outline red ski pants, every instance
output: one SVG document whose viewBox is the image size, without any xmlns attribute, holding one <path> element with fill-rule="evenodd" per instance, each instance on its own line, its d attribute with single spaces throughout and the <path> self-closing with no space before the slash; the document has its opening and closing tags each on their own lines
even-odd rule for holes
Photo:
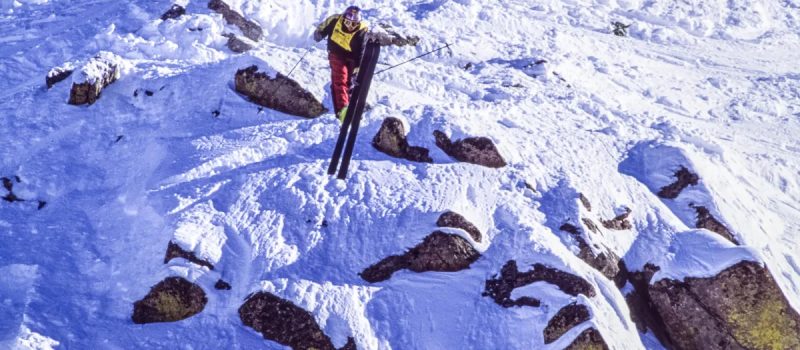
<svg viewBox="0 0 800 350">
<path fill-rule="evenodd" d="M 355 65 L 353 61 L 340 57 L 330 51 L 328 56 L 331 68 L 331 89 L 334 108 L 335 113 L 337 113 L 346 106 L 349 106 L 349 83 L 352 77 L 353 70 Z"/>
</svg>

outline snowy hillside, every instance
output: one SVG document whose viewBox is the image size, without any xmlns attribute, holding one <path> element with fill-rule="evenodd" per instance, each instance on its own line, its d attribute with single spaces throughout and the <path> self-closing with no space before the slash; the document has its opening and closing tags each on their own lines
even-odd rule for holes
<svg viewBox="0 0 800 350">
<path fill-rule="evenodd" d="M 760 314 L 765 327 L 777 313 L 792 318 L 800 308 L 800 11 L 799 0 L 665 1 L 615 0 L 553 1 L 497 0 L 359 1 L 367 20 L 422 39 L 417 46 L 383 47 L 378 70 L 450 44 L 448 48 L 374 76 L 348 179 L 341 181 L 325 173 L 341 126 L 331 113 L 309 120 L 258 106 L 234 90 L 236 71 L 255 64 L 262 72 L 286 74 L 304 57 L 290 76 L 331 110 L 330 75 L 325 46 L 310 39 L 315 25 L 350 4 L 323 0 L 272 1 L 224 0 L 232 9 L 264 29 L 259 40 L 242 39 L 255 48 L 240 54 L 228 48 L 229 35 L 248 36 L 201 1 L 179 0 L 186 14 L 161 20 L 173 2 L 120 0 L 0 0 L 0 198 L 0 349 L 289 349 L 243 323 L 240 307 L 263 291 L 306 311 L 337 350 L 352 340 L 357 349 L 565 349 L 593 327 L 609 349 L 661 349 L 667 346 L 658 330 L 638 328 L 629 296 L 642 292 L 635 273 L 658 267 L 643 283 L 656 305 L 663 282 L 713 278 L 745 260 L 767 268 L 779 293 L 765 300 L 784 300 L 793 310 Z M 370 283 L 364 271 L 392 256 L 419 252 L 436 232 L 458 242 L 477 258 L 458 271 L 392 271 L 389 278 Z M 201 312 L 178 322 L 134 324 L 134 304 L 170 276 L 193 283 L 207 299 Z M 507 165 L 498 169 L 457 161 L 436 145 L 435 130 L 455 140 L 484 136 L 493 142 Z M 402 120 L 409 144 L 429 149 L 432 164 L 395 158 L 372 147 L 372 140 L 388 117 Z M 119 76 L 92 105 L 69 105 L 72 85 L 98 78 L 105 64 L 117 66 Z M 547 323 L 573 302 L 588 311 L 587 320 L 552 337 Z M 55 66 L 75 70 L 70 77 L 47 88 L 44 80 Z M 574 293 L 563 284 L 529 277 L 549 273 L 586 288 Z M 519 280 L 499 299 L 489 286 L 506 284 L 509 270 Z M 473 226 L 438 224 L 447 212 L 455 212 Z M 627 25 L 627 36 L 614 36 L 612 21 Z M 741 348 L 761 348 L 737 337 Z M 612 261 L 600 268 L 600 255 Z"/>
</svg>

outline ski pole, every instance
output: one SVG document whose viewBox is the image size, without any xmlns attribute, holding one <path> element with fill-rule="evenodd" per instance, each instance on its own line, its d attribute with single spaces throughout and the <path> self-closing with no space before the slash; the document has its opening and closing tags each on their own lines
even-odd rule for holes
<svg viewBox="0 0 800 350">
<path fill-rule="evenodd" d="M 311 51 L 311 47 L 310 47 L 306 49 L 306 51 L 300 59 L 293 67 L 289 72 L 287 75 L 287 79 L 289 77 L 299 64 L 303 61 L 307 54 Z"/>
<path fill-rule="evenodd" d="M 450 47 L 450 43 L 446 43 L 446 45 L 430 51 L 413 58 L 398 64 L 389 67 L 385 69 L 383 69 L 375 73 L 375 74 L 379 74 L 386 71 L 390 70 L 399 66 L 410 62 L 420 58 L 441 50 Z"/>
</svg>

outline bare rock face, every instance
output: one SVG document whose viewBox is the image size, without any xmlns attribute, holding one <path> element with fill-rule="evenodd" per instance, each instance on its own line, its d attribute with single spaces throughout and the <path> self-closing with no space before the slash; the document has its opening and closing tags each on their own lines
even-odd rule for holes
<svg viewBox="0 0 800 350">
<path fill-rule="evenodd" d="M 249 297 L 243 305 L 238 310 L 241 321 L 246 325 L 261 333 L 265 339 L 271 340 L 296 350 L 306 350 L 310 349 L 323 350 L 335 350 L 330 338 L 325 334 L 310 313 L 288 301 L 267 292 L 259 292 Z M 351 337 L 342 349 L 355 349 L 354 341 Z"/>
<path fill-rule="evenodd" d="M 183 249 L 177 244 L 171 241 L 170 241 L 168 245 L 167 251 L 164 260 L 165 264 L 171 260 L 175 258 L 183 258 L 189 261 L 198 265 L 207 267 L 211 270 L 214 270 L 214 266 L 210 263 L 204 260 L 197 258 L 193 252 L 188 252 Z"/>
<path fill-rule="evenodd" d="M 64 66 L 56 67 L 49 71 L 46 77 L 46 85 L 48 89 L 52 88 L 56 84 L 64 80 L 70 76 L 74 72 L 74 67 L 70 64 L 65 64 Z"/>
<path fill-rule="evenodd" d="M 221 14 L 227 23 L 237 26 L 246 37 L 254 41 L 258 41 L 263 35 L 263 29 L 257 24 L 247 19 L 243 16 L 230 8 L 227 4 L 220 0 L 211 0 L 208 4 L 209 9 Z"/>
<path fill-rule="evenodd" d="M 80 83 L 73 82 L 68 103 L 73 105 L 92 104 L 97 101 L 103 89 L 117 80 L 120 76 L 120 67 L 115 61 L 113 56 L 109 54 L 101 54 L 91 59 L 81 70 L 84 81 Z"/>
<path fill-rule="evenodd" d="M 627 302 L 631 313 L 631 317 L 640 332 L 643 333 L 650 331 L 658 338 L 662 345 L 668 349 L 674 348 L 673 343 L 661 317 L 651 299 L 649 293 L 650 283 L 654 274 L 661 269 L 653 264 L 645 264 L 643 271 L 632 271 L 628 273 L 629 282 L 633 285 L 634 291 L 625 296 Z"/>
<path fill-rule="evenodd" d="M 755 262 L 744 261 L 734 265 L 711 278 L 686 278 L 683 282 L 669 279 L 661 280 L 650 286 L 649 294 L 656 309 L 663 320 L 676 349 L 800 349 L 800 315 L 791 307 L 767 269 Z"/>
<path fill-rule="evenodd" d="M 132 317 L 132 321 L 138 324 L 162 322 L 173 322 L 185 319 L 200 313 L 208 301 L 205 293 L 202 288 L 180 277 L 170 277 L 155 285 L 143 299 L 134 303 L 134 309 Z"/>
<path fill-rule="evenodd" d="M 420 273 L 430 271 L 453 272 L 466 269 L 480 257 L 480 253 L 474 249 L 470 243 L 461 237 L 437 231 L 426 237 L 424 241 L 401 256 L 391 256 L 365 269 L 360 275 L 364 280 L 373 283 L 389 279 L 394 272 L 405 269 Z"/>
<path fill-rule="evenodd" d="M 500 168 L 507 165 L 505 161 L 491 140 L 484 137 L 474 137 L 452 142 L 447 135 L 437 129 L 434 133 L 436 144 L 447 154 L 457 160 L 463 162 L 480 165 L 492 168 Z"/>
<path fill-rule="evenodd" d="M 589 328 L 581 333 L 565 350 L 608 350 L 609 348 L 602 337 L 602 336 L 597 330 L 593 328 Z"/>
<path fill-rule="evenodd" d="M 565 223 L 560 228 L 560 230 L 570 233 L 577 243 L 579 251 L 577 256 L 608 278 L 614 281 L 618 287 L 622 287 L 626 281 L 625 275 L 621 273 L 622 269 L 620 268 L 621 260 L 616 254 L 608 250 L 602 251 L 596 254 L 589 245 L 580 233 L 579 228 L 569 223 Z"/>
<path fill-rule="evenodd" d="M 234 34 L 224 34 L 228 39 L 227 43 L 227 47 L 232 51 L 236 53 L 243 53 L 253 49 L 253 46 L 244 41 L 240 39 Z"/>
<path fill-rule="evenodd" d="M 258 68 L 254 65 L 237 71 L 235 78 L 235 85 L 236 91 L 248 97 L 250 101 L 265 107 L 270 108 L 288 114 L 309 118 L 318 117 L 328 111 L 312 94 L 301 87 L 297 82 L 278 73 L 276 78 L 271 78 L 267 74 L 258 72 Z"/>
<path fill-rule="evenodd" d="M 477 242 L 481 242 L 482 236 L 481 232 L 474 225 L 459 214 L 451 211 L 448 211 L 440 216 L 436 223 L 438 227 L 448 227 L 457 228 L 461 229 L 465 231 Z"/>
<path fill-rule="evenodd" d="M 498 304 L 507 308 L 514 306 L 530 306 L 537 307 L 540 305 L 540 301 L 534 298 L 528 297 L 523 297 L 516 300 L 511 299 L 511 295 L 514 289 L 522 287 L 536 282 L 543 281 L 547 282 L 556 286 L 565 293 L 575 296 L 582 294 L 592 298 L 596 293 L 593 286 L 588 282 L 578 276 L 548 267 L 541 264 L 535 264 L 533 270 L 526 272 L 520 272 L 517 267 L 516 261 L 510 260 L 503 267 L 499 276 L 486 281 L 485 290 L 482 295 L 491 297 Z"/>
<path fill-rule="evenodd" d="M 664 198 L 673 199 L 677 198 L 684 189 L 690 185 L 697 185 L 700 177 L 696 174 L 692 173 L 685 167 L 681 167 L 675 174 L 676 179 L 677 178 L 676 182 L 662 188 L 657 194 L 659 197 Z"/>
<path fill-rule="evenodd" d="M 434 161 L 430 158 L 428 148 L 410 146 L 405 135 L 404 127 L 401 121 L 396 118 L 386 118 L 383 123 L 379 131 L 372 140 L 372 145 L 380 151 L 394 157 L 406 159 L 411 161 L 432 163 Z"/>
<path fill-rule="evenodd" d="M 549 344 L 557 340 L 569 330 L 578 325 L 589 320 L 591 316 L 588 308 L 584 305 L 573 303 L 564 307 L 555 315 L 549 320 L 547 325 L 543 332 L 545 344 Z"/>
<path fill-rule="evenodd" d="M 692 206 L 696 210 L 697 216 L 696 228 L 702 228 L 716 233 L 737 245 L 741 244 L 734 238 L 734 237 L 727 227 L 725 226 L 714 217 L 706 207 L 702 206 Z"/>
<path fill-rule="evenodd" d="M 180 5 L 176 4 L 173 4 L 168 11 L 167 11 L 159 18 L 164 21 L 165 21 L 169 19 L 174 19 L 178 18 L 186 13 L 186 11 L 184 7 Z"/>
</svg>

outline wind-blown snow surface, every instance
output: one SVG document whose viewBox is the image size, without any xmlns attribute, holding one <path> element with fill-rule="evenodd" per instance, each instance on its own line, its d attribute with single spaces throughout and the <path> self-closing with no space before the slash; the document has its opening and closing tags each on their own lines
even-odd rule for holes
<svg viewBox="0 0 800 350">
<path fill-rule="evenodd" d="M 166 1 L 93 0 L 7 1 L 0 1 L 0 176 L 13 180 L 13 193 L 26 202 L 0 203 L 0 348 L 128 349 L 177 347 L 197 349 L 242 348 L 283 348 L 242 325 L 236 311 L 248 294 L 266 289 L 310 311 L 338 347 L 351 335 L 362 349 L 503 349 L 562 348 L 590 324 L 582 325 L 546 347 L 541 332 L 550 317 L 575 299 L 541 282 L 514 292 L 542 299 L 542 306 L 505 309 L 481 295 L 485 283 L 511 258 L 524 270 L 539 262 L 582 276 L 595 285 L 599 296 L 576 300 L 592 309 L 593 323 L 613 349 L 658 348 L 650 336 L 637 333 L 620 290 L 577 257 L 559 239 L 558 224 L 577 218 L 577 191 L 590 198 L 596 218 L 612 218 L 622 206 L 632 208 L 633 231 L 603 231 L 604 242 L 634 270 L 649 261 L 664 267 L 657 277 L 711 276 L 742 258 L 766 262 L 795 310 L 800 308 L 800 98 L 800 14 L 797 0 L 766 1 L 648 2 L 635 0 L 553 1 L 361 1 L 369 19 L 424 38 L 417 48 L 385 48 L 381 62 L 395 64 L 450 42 L 453 47 L 376 76 L 348 181 L 338 181 L 324 173 L 339 129 L 332 115 L 309 121 L 258 108 L 232 91 L 234 71 L 253 63 L 285 73 L 310 49 L 292 77 L 330 105 L 325 47 L 308 40 L 314 24 L 348 4 L 331 1 L 230 1 L 231 5 L 264 27 L 265 38 L 253 52 L 238 56 L 226 49 L 223 33 L 237 31 L 199 2 L 188 2 L 188 15 L 164 22 L 157 18 L 171 5 Z M 486 235 L 482 257 L 469 270 L 453 273 L 395 273 L 389 281 L 369 285 L 356 274 L 387 255 L 400 254 L 432 232 L 439 214 L 449 209 L 462 214 Z M 134 325 L 130 320 L 133 305 L 159 280 L 177 274 L 200 284 L 210 297 L 206 309 L 194 318 L 171 324 Z M 102 50 L 125 59 L 121 79 L 104 90 L 98 102 L 90 106 L 67 106 L 68 80 L 46 91 L 43 82 L 48 69 L 69 62 L 84 62 Z M 438 129 L 454 137 L 483 136 L 493 139 L 510 165 L 498 170 L 454 162 L 435 146 L 431 133 Z M 388 157 L 368 145 L 385 117 L 403 118 L 410 127 L 409 142 L 431 149 L 435 164 L 412 163 Z M 700 200 L 747 247 L 736 247 L 708 231 L 693 231 L 692 214 L 683 202 Z M 655 194 L 681 165 L 694 167 L 702 182 L 683 197 L 662 201 Z M 213 272 L 180 259 L 162 263 L 170 239 L 215 265 Z M 612 20 L 632 25 L 626 39 L 609 34 Z M 233 285 L 229 292 L 212 288 L 220 277 Z M 548 61 L 544 67 L 530 65 L 541 58 Z"/>
</svg>

